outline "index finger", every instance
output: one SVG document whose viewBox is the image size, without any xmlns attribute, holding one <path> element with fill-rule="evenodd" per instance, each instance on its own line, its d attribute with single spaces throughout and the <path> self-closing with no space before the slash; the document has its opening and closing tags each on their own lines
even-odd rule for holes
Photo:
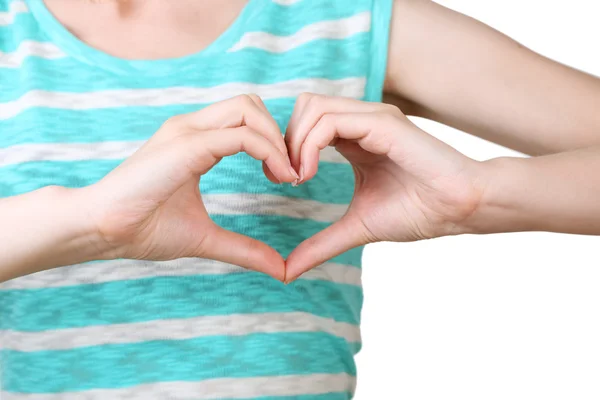
<svg viewBox="0 0 600 400">
<path fill-rule="evenodd" d="M 187 134 L 191 131 L 203 131 L 241 127 L 246 126 L 259 133 L 269 140 L 282 154 L 287 155 L 287 150 L 280 129 L 258 96 L 251 94 L 245 94 L 212 104 L 200 110 L 185 114 L 178 115 L 170 118 L 151 140 L 153 145 L 165 142 L 179 136 Z"/>
<path fill-rule="evenodd" d="M 316 125 L 323 115 L 331 113 L 367 113 L 372 112 L 401 113 L 396 107 L 385 104 L 361 101 L 353 99 L 340 97 L 333 97 L 307 93 L 303 93 L 298 99 L 286 131 L 285 140 L 292 165 L 298 171 L 301 163 L 301 149 L 302 145 L 309 133 Z"/>
</svg>

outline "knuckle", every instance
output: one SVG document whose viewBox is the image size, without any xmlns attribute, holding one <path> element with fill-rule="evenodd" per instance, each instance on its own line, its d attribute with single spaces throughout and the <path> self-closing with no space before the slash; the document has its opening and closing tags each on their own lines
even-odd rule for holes
<svg viewBox="0 0 600 400">
<path fill-rule="evenodd" d="M 237 128 L 236 129 L 237 134 L 241 136 L 254 136 L 255 134 L 255 133 L 252 129 L 247 126 L 244 125 Z"/>
<path fill-rule="evenodd" d="M 187 118 L 183 115 L 175 115 L 170 117 L 163 123 L 163 127 L 172 128 L 182 127 L 184 120 Z"/>
<path fill-rule="evenodd" d="M 385 104 L 386 110 L 389 114 L 393 116 L 397 119 L 403 119 L 407 117 L 405 115 L 400 108 L 395 105 L 391 104 Z"/>
<path fill-rule="evenodd" d="M 387 112 L 381 112 L 374 115 L 376 115 L 379 122 L 386 125 L 392 125 L 396 123 L 398 121 L 396 116 Z"/>
<path fill-rule="evenodd" d="M 246 96 L 255 103 L 262 103 L 262 100 L 258 94 L 254 93 L 250 93 L 246 95 Z"/>
<path fill-rule="evenodd" d="M 326 132 L 330 130 L 335 126 L 336 122 L 336 115 L 332 114 L 324 114 L 317 122 L 311 132 L 320 132 L 321 134 L 325 131 Z M 310 131 L 306 139 L 307 141 L 311 139 L 314 135 L 310 135 Z"/>
<path fill-rule="evenodd" d="M 310 93 L 310 96 L 306 98 L 304 105 L 304 113 L 307 115 L 314 115 L 319 113 L 322 108 L 323 110 L 324 103 L 326 96 L 318 94 Z"/>
<path fill-rule="evenodd" d="M 398 107 L 392 104 L 384 103 L 383 102 L 382 107 L 384 111 L 393 115 L 395 115 L 400 111 Z"/>
<path fill-rule="evenodd" d="M 329 126 L 335 124 L 337 117 L 335 114 L 324 114 L 320 119 L 319 123 L 325 125 L 325 126 Z"/>
<path fill-rule="evenodd" d="M 298 96 L 297 101 L 299 103 L 305 104 L 306 103 L 314 96 L 314 94 L 310 92 L 303 92 Z"/>
<path fill-rule="evenodd" d="M 253 129 L 247 126 L 243 126 L 235 129 L 238 135 L 243 139 L 241 140 L 246 140 L 261 141 L 266 140 L 263 136 Z"/>
<path fill-rule="evenodd" d="M 317 111 L 322 104 L 323 100 L 324 100 L 324 96 L 316 94 L 313 94 L 307 101 L 307 105 L 306 103 L 307 108 L 311 111 Z"/>
<path fill-rule="evenodd" d="M 241 107 L 249 107 L 255 104 L 249 94 L 242 94 L 235 97 L 234 98 L 235 101 L 240 104 Z"/>
</svg>

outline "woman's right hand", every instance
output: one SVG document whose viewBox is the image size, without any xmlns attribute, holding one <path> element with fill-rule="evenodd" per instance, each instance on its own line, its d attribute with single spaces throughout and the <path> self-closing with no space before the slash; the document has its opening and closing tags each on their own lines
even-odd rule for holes
<svg viewBox="0 0 600 400">
<path fill-rule="evenodd" d="M 266 175 L 273 181 L 293 182 L 299 178 L 290 165 L 284 140 L 277 125 L 257 95 L 243 95 L 208 106 L 200 111 L 171 118 L 133 155 L 99 182 L 81 190 L 90 209 L 88 213 L 96 226 L 99 235 L 112 252 L 110 257 L 155 260 L 166 260 L 187 257 L 202 257 L 234 264 L 266 273 L 280 280 L 284 280 L 284 261 L 280 254 L 268 245 L 243 235 L 228 231 L 216 225 L 207 214 L 199 189 L 199 179 L 224 157 L 244 151 L 257 160 L 262 160 Z"/>
</svg>

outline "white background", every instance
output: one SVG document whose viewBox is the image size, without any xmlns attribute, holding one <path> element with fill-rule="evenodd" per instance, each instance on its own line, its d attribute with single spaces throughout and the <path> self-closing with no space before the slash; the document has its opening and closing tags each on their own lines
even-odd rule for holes
<svg viewBox="0 0 600 400">
<path fill-rule="evenodd" d="M 363 349 L 357 358 L 359 379 L 356 400 L 400 399 L 404 400 L 431 399 L 489 400 L 554 399 L 577 400 L 600 399 L 600 238 L 542 233 L 520 233 L 499 235 L 454 237 L 409 244 L 380 244 L 368 246 L 364 258 L 365 305 L 363 311 Z M 600 4 L 595 0 L 554 1 L 550 0 L 439 0 L 443 5 L 481 20 L 542 54 L 582 70 L 600 76 Z M 469 156 L 481 160 L 515 153 L 446 127 L 418 119 L 419 125 Z"/>
</svg>

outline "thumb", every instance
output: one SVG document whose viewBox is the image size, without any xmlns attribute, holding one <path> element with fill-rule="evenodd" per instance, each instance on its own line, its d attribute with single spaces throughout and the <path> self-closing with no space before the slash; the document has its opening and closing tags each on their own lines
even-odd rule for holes
<svg viewBox="0 0 600 400">
<path fill-rule="evenodd" d="M 244 268 L 268 274 L 278 280 L 283 281 L 285 276 L 285 263 L 283 258 L 276 250 L 264 243 L 244 235 L 229 231 L 214 224 L 214 227 L 206 238 L 202 248 L 202 257 L 240 266 Z"/>
<path fill-rule="evenodd" d="M 304 241 L 290 253 L 286 261 L 285 279 L 285 283 L 289 283 L 296 279 L 301 275 L 311 269 L 326 262 L 332 258 L 341 254 L 353 248 L 370 243 L 368 232 L 358 217 L 348 213 L 338 221 Z"/>
</svg>

